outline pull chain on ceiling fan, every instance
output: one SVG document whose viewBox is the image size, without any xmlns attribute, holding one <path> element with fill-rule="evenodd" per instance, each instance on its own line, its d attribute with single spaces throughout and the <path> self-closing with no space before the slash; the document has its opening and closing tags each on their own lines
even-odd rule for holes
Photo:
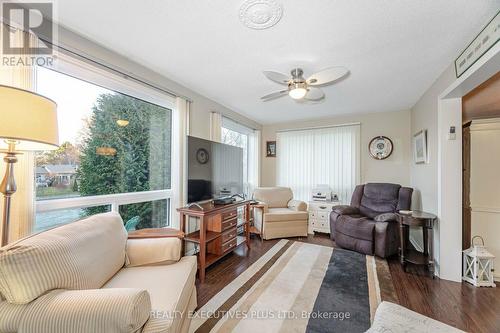
<svg viewBox="0 0 500 333">
<path fill-rule="evenodd" d="M 306 101 L 317 102 L 323 100 L 325 96 L 324 92 L 317 86 L 323 86 L 331 84 L 336 81 L 345 76 L 350 72 L 344 67 L 331 67 L 312 75 L 305 80 L 303 76 L 303 70 L 299 68 L 291 69 L 291 77 L 279 72 L 273 71 L 263 71 L 263 74 L 272 81 L 287 86 L 287 88 L 261 97 L 261 100 L 268 101 L 284 96 L 288 94 L 291 98 L 297 101 Z"/>
</svg>

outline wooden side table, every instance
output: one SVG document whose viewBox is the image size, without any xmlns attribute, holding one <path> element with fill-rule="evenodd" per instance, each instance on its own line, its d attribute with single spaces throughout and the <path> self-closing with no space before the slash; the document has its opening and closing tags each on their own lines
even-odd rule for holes
<svg viewBox="0 0 500 333">
<path fill-rule="evenodd" d="M 438 220 L 436 215 L 420 211 L 413 211 L 408 214 L 398 213 L 400 228 L 400 261 L 405 271 L 406 271 L 407 262 L 418 265 L 426 265 L 433 278 L 435 269 L 434 265 L 433 236 L 433 229 L 434 223 Z M 409 248 L 409 233 L 410 227 L 418 227 L 422 228 L 423 236 L 423 243 L 424 251 L 422 252 Z"/>
<path fill-rule="evenodd" d="M 250 235 L 249 231 L 250 217 L 250 204 L 251 200 L 240 200 L 233 203 L 225 205 L 217 205 L 212 201 L 201 202 L 176 209 L 180 214 L 180 225 L 181 231 L 185 232 L 187 222 L 189 217 L 199 218 L 199 230 L 186 234 L 184 238 L 182 253 L 185 253 L 185 241 L 199 245 L 198 262 L 198 270 L 200 282 L 204 283 L 206 268 L 218 261 L 242 244 L 245 243 L 248 249 L 250 249 Z M 238 216 L 238 208 L 243 208 L 244 217 L 241 220 Z M 238 235 L 238 229 L 243 226 L 244 231 L 242 235 Z"/>
</svg>

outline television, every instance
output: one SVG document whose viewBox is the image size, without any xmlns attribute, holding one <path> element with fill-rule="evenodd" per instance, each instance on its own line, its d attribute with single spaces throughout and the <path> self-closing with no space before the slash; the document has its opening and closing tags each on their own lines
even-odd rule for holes
<svg viewBox="0 0 500 333">
<path fill-rule="evenodd" d="M 188 170 L 187 199 L 188 203 L 204 201 L 237 194 L 241 195 L 244 193 L 243 186 L 243 149 L 238 147 L 220 143 L 191 136 L 188 136 L 187 144 L 188 166 Z"/>
</svg>

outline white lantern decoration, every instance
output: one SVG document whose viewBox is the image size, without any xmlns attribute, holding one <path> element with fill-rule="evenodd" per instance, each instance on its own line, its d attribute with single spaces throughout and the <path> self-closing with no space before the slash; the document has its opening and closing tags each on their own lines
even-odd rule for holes
<svg viewBox="0 0 500 333">
<path fill-rule="evenodd" d="M 472 284 L 477 287 L 496 287 L 493 278 L 494 267 L 493 264 L 495 256 L 488 252 L 484 245 L 484 241 L 482 237 L 478 236 L 474 236 L 472 239 L 472 244 L 470 248 L 463 251 L 463 280 Z M 473 241 L 477 238 L 482 241 L 482 245 L 475 245 Z"/>
</svg>

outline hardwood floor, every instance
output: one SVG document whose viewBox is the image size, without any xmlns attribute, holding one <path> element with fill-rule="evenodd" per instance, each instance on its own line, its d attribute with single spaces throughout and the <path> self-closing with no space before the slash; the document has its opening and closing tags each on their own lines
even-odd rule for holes
<svg viewBox="0 0 500 333">
<path fill-rule="evenodd" d="M 400 304 L 410 309 L 468 332 L 500 332 L 500 288 L 476 288 L 466 283 L 458 283 L 441 280 L 437 278 L 433 279 L 421 268 L 408 267 L 408 273 L 403 271 L 397 258 L 393 258 L 388 261 L 393 282 Z M 205 283 L 201 284 L 197 280 L 198 306 L 202 306 L 242 272 L 256 261 L 267 251 L 276 244 L 278 240 L 262 241 L 258 238 L 252 236 L 251 245 L 251 250 L 247 251 L 246 247 L 242 246 L 208 269 L 206 273 Z M 335 246 L 327 235 L 317 234 L 314 236 L 310 235 L 306 238 L 292 238 L 290 239 L 326 246 Z"/>
</svg>

